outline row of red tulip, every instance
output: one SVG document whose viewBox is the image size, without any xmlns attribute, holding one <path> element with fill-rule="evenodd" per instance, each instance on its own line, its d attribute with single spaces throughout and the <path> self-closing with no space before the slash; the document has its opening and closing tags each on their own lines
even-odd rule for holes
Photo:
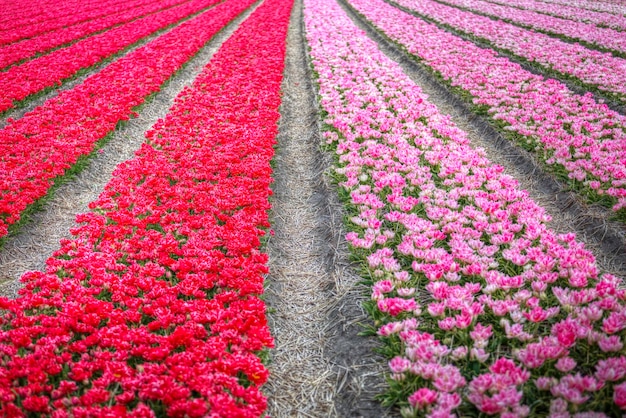
<svg viewBox="0 0 626 418">
<path fill-rule="evenodd" d="M 22 26 L 25 24 L 40 22 L 66 16 L 73 13 L 75 14 L 78 10 L 88 10 L 97 8 L 99 4 L 105 6 L 108 4 L 119 3 L 119 0 L 112 0 L 111 3 L 105 3 L 94 0 L 65 0 L 61 1 L 57 0 L 42 0 L 35 2 L 27 0 L 14 0 L 10 2 L 3 2 L 0 12 L 0 29 L 5 30 Z"/>
<path fill-rule="evenodd" d="M 219 0 L 192 0 L 181 5 L 156 13 L 141 18 L 80 41 L 66 48 L 57 50 L 51 53 L 11 68 L 5 72 L 0 72 L 0 91 L 3 91 L 3 96 L 0 100 L 0 113 L 14 107 L 15 103 L 43 90 L 59 85 L 65 80 L 72 77 L 79 71 L 89 68 L 122 51 L 143 38 L 176 23 L 176 22 L 215 4 Z"/>
<path fill-rule="evenodd" d="M 130 117 L 134 108 L 144 103 L 147 96 L 158 91 L 163 83 L 204 46 L 206 42 L 236 16 L 252 4 L 252 0 L 228 0 L 177 27 L 142 47 L 116 61 L 71 90 L 64 91 L 20 119 L 12 122 L 0 131 L 0 172 L 7 174 L 0 178 L 0 238 L 8 233 L 8 226 L 18 221 L 22 212 L 30 205 L 47 193 L 55 177 L 63 175 L 82 156 L 92 152 L 97 142 L 102 140 L 115 129 L 118 123 Z"/>
<path fill-rule="evenodd" d="M 191 0 L 162 0 L 158 2 L 154 2 L 117 13 L 113 13 L 108 15 L 75 25 L 47 32 L 38 36 L 26 39 L 6 45 L 0 47 L 0 69 L 28 59 L 32 59 L 34 55 L 46 53 L 50 50 L 78 40 L 82 38 L 133 20 L 174 6 L 181 3 L 185 3 Z"/>
<path fill-rule="evenodd" d="M 287 28 L 292 4 L 290 0 L 265 0 L 224 44 L 192 85 L 182 91 L 168 115 L 146 134 L 148 139 L 133 159 L 121 164 L 99 198 L 89 206 L 94 211 L 79 216 L 73 239 L 63 241 L 61 249 L 48 259 L 46 272 L 27 273 L 23 278 L 25 287 L 16 301 L 0 300 L 4 312 L 0 319 L 0 413 L 10 417 L 44 413 L 53 417 L 85 416 L 258 417 L 263 415 L 267 401 L 259 389 L 269 375 L 259 356 L 273 344 L 267 324 L 264 304 L 260 299 L 268 256 L 260 252 L 260 238 L 269 226 L 268 219 L 272 159 L 278 120 Z M 220 9 L 224 13 L 238 4 L 233 2 Z"/>
<path fill-rule="evenodd" d="M 128 7 L 136 7 L 147 2 L 144 0 L 135 0 L 128 3 L 122 3 L 117 0 L 109 0 L 103 5 L 96 5 L 92 8 L 87 8 L 83 13 L 74 13 L 35 24 L 28 24 L 15 28 L 0 30 L 0 46 L 20 40 L 33 37 L 43 33 L 73 25 L 111 14 Z"/>
</svg>

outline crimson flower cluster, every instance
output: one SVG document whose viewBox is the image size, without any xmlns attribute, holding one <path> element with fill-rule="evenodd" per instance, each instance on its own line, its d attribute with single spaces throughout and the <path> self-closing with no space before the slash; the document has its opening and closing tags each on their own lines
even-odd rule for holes
<svg viewBox="0 0 626 418">
<path fill-rule="evenodd" d="M 48 414 L 54 417 L 81 416 L 121 416 L 258 417 L 265 411 L 266 401 L 258 388 L 269 376 L 257 354 L 273 344 L 266 321 L 264 304 L 260 299 L 268 256 L 258 249 L 268 223 L 272 155 L 277 128 L 286 34 L 292 2 L 288 0 L 268 0 L 259 6 L 220 49 L 193 85 L 181 92 L 169 114 L 154 126 L 135 158 L 120 165 L 99 199 L 91 204 L 92 212 L 79 215 L 74 239 L 62 241 L 61 248 L 47 262 L 46 272 L 31 272 L 22 277 L 25 287 L 16 301 L 0 300 L 5 313 L 0 318 L 0 414 L 23 417 L 28 413 Z"/>
<path fill-rule="evenodd" d="M 121 0 L 110 0 L 101 2 L 93 0 L 84 1 L 78 0 L 69 0 L 61 2 L 57 0 L 43 0 L 36 2 L 32 2 L 28 0 L 16 0 L 9 3 L 5 3 L 0 11 L 0 31 L 4 31 L 29 25 L 35 25 L 48 20 L 52 20 L 68 16 L 72 14 L 77 14 L 78 6 L 83 13 L 89 10 L 97 9 L 99 6 L 108 7 L 116 4 L 121 11 L 120 3 L 124 3 L 128 9 L 133 6 L 134 2 L 125 2 Z"/>
<path fill-rule="evenodd" d="M 47 193 L 55 177 L 63 175 L 81 156 L 89 154 L 97 143 L 116 128 L 119 121 L 128 119 L 136 106 L 142 105 L 147 96 L 158 91 L 161 85 L 198 51 L 209 39 L 251 4 L 252 0 L 235 1 L 231 0 L 223 3 L 184 23 L 142 47 L 116 61 L 75 88 L 61 93 L 18 120 L 11 123 L 0 131 L 0 172 L 8 174 L 0 178 L 0 238 L 8 233 L 8 226 L 18 221 L 23 210 Z"/>
<path fill-rule="evenodd" d="M 131 3 L 128 5 L 123 5 L 124 2 L 111 2 L 101 7 L 96 2 L 90 7 L 81 8 L 82 13 L 70 13 L 66 14 L 61 11 L 61 15 L 50 17 L 42 21 L 28 23 L 28 21 L 23 22 L 19 22 L 19 26 L 7 27 L 5 26 L 0 29 L 0 45 L 8 44 L 23 39 L 30 38 L 51 31 L 84 22 L 111 14 L 123 9 L 130 8 L 137 3 Z M 12 15 L 16 16 L 16 11 L 12 11 Z"/>
<path fill-rule="evenodd" d="M 217 0 L 193 0 L 182 5 L 156 13 L 115 28 L 101 34 L 80 41 L 67 48 L 58 50 L 0 73 L 0 91 L 3 91 L 3 97 L 0 101 L 0 113 L 12 107 L 14 103 L 42 90 L 60 84 L 62 80 L 72 77 L 80 70 L 95 65 L 114 54 L 119 52 L 145 37 L 205 8 L 214 4 Z"/>
<path fill-rule="evenodd" d="M 113 27 L 174 6 L 182 3 L 186 3 L 190 0 L 163 0 L 143 5 L 146 1 L 128 2 L 127 6 L 134 6 L 127 10 L 115 12 L 105 16 L 74 25 L 47 32 L 37 36 L 19 41 L 0 47 L 0 69 L 33 57 L 33 55 L 45 53 L 49 50 L 77 40 L 103 30 L 107 30 Z"/>
</svg>

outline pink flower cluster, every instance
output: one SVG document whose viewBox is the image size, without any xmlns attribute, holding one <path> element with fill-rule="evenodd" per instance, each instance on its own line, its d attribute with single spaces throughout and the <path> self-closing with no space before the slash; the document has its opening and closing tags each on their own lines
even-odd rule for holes
<svg viewBox="0 0 626 418">
<path fill-rule="evenodd" d="M 144 3 L 144 0 L 139 0 L 139 2 L 131 2 L 126 5 L 122 2 L 109 0 L 103 4 L 99 5 L 95 3 L 90 8 L 88 4 L 82 11 L 82 13 L 75 13 L 75 9 L 69 14 L 63 12 L 58 16 L 46 16 L 45 20 L 33 22 L 29 22 L 28 20 L 15 22 L 14 18 L 11 27 L 4 26 L 0 30 L 0 45 L 8 44 L 22 39 L 31 38 L 41 34 L 101 17 Z M 9 12 L 14 17 L 17 15 L 27 16 L 18 7 L 18 11 Z M 41 4 L 37 7 L 43 7 Z M 53 10 L 57 8 L 52 6 Z"/>
<path fill-rule="evenodd" d="M 502 417 L 524 417 L 529 415 L 530 409 L 528 406 L 521 406 L 520 404 L 523 394 L 519 388 L 527 382 L 530 376 L 529 372 L 517 366 L 514 361 L 504 358 L 499 358 L 493 365 L 489 367 L 489 373 L 482 374 L 473 379 L 469 386 L 469 391 L 468 398 L 480 411 L 490 415 L 498 414 Z"/>
<path fill-rule="evenodd" d="M 0 104 L 0 113 L 13 107 L 14 103 L 40 91 L 60 84 L 64 80 L 73 76 L 80 70 L 90 67 L 123 50 L 139 40 L 173 24 L 188 16 L 214 4 L 217 0 L 192 0 L 181 5 L 141 18 L 78 42 L 70 46 L 11 68 L 5 72 L 0 72 L 0 91 L 4 91 Z"/>
<path fill-rule="evenodd" d="M 556 5 L 535 0 L 516 0 L 512 1 L 494 0 L 488 0 L 489 2 L 506 6 L 510 6 L 521 9 L 534 11 L 578 22 L 589 23 L 601 27 L 609 27 L 621 31 L 626 30 L 626 17 L 604 12 L 594 11 L 587 10 L 573 5 L 560 4 Z"/>
<path fill-rule="evenodd" d="M 530 416 L 552 408 L 560 413 L 581 412 L 580 417 L 619 413 L 626 405 L 626 358 L 621 351 L 626 333 L 626 293 L 619 278 L 598 272 L 593 256 L 570 234 L 557 235 L 547 227 L 549 217 L 500 167 L 492 164 L 481 150 L 470 147 L 468 137 L 435 108 L 396 63 L 387 58 L 332 0 L 305 0 L 305 22 L 312 63 L 317 76 L 320 104 L 325 113 L 326 142 L 337 149 L 339 184 L 347 193 L 352 215 L 347 240 L 363 259 L 372 280 L 372 307 L 380 324 L 378 334 L 389 343 L 385 351 L 395 352 L 389 363 L 391 390 L 399 391 L 406 416 L 448 417 L 455 413 L 473 415 L 479 412 L 507 417 Z M 359 10 L 385 10 L 385 3 L 369 1 L 367 6 L 354 0 Z M 388 14 L 386 22 L 395 22 L 395 15 Z M 428 41 L 436 44 L 436 33 Z M 588 397 L 588 404 L 578 400 Z"/>
<path fill-rule="evenodd" d="M 19 41 L 0 47 L 0 69 L 30 58 L 36 54 L 42 54 L 53 48 L 72 42 L 89 35 L 133 20 L 174 6 L 185 1 L 177 0 L 161 0 L 161 1 L 131 8 L 130 10 L 122 11 L 114 13 L 79 24 L 47 32 L 37 36 Z"/>
<path fill-rule="evenodd" d="M 215 34 L 251 4 L 253 0 L 227 1 L 191 20 L 187 21 L 165 34 L 118 60 L 73 89 L 62 92 L 20 119 L 11 123 L 0 131 L 0 173 L 7 173 L 0 178 L 0 238 L 8 233 L 8 226 L 18 221 L 23 210 L 47 193 L 55 177 L 63 175 L 81 156 L 89 154 L 93 149 L 95 144 L 115 129 L 118 122 L 129 118 L 134 107 L 143 103 L 146 96 L 157 91 L 166 80 L 196 53 Z"/>
<path fill-rule="evenodd" d="M 79 215 L 74 240 L 63 240 L 61 249 L 48 259 L 46 273 L 30 272 L 23 277 L 25 287 L 16 301 L 1 299 L 0 364 L 0 415 L 15 417 L 27 416 L 76 417 L 80 416 L 187 417 L 261 417 L 267 401 L 259 389 L 269 375 L 258 354 L 273 345 L 261 299 L 267 256 L 258 250 L 268 222 L 272 156 L 279 116 L 280 90 L 285 54 L 285 43 L 292 1 L 265 0 L 224 44 L 195 82 L 180 94 L 167 117 L 156 124 L 136 157 L 120 165 L 102 195 L 91 205 L 93 212 Z"/>
<path fill-rule="evenodd" d="M 626 59 L 615 57 L 609 53 L 592 50 L 575 43 L 569 43 L 547 35 L 515 26 L 499 20 L 495 20 L 441 4 L 432 0 L 398 0 L 397 3 L 422 15 L 487 42 L 497 48 L 502 49 L 570 77 L 575 77 L 583 83 L 596 87 L 616 99 L 626 103 Z"/>
<path fill-rule="evenodd" d="M 351 4 L 363 15 L 384 33 L 454 86 L 463 90 L 472 97 L 475 105 L 484 106 L 494 119 L 500 122 L 505 130 L 514 132 L 523 146 L 536 152 L 540 158 L 590 193 L 609 196 L 614 203 L 613 210 L 626 209 L 626 117 L 609 109 L 606 105 L 596 103 L 591 95 L 580 96 L 573 93 L 562 83 L 530 73 L 506 58 L 499 57 L 495 51 L 481 48 L 420 19 L 387 4 L 381 0 L 349 0 Z"/>
<path fill-rule="evenodd" d="M 567 37 L 573 40 L 580 40 L 622 54 L 626 53 L 626 33 L 607 28 L 602 28 L 591 24 L 563 19 L 528 10 L 522 10 L 512 7 L 499 5 L 481 0 L 442 0 L 443 3 L 463 8 L 517 24 L 544 32 Z"/>
<path fill-rule="evenodd" d="M 620 0 L 614 1 L 605 0 L 605 1 L 576 0 L 575 0 L 542 0 L 543 2 L 552 4 L 569 5 L 589 10 L 593 10 L 618 15 L 626 16 L 626 5 L 622 4 Z"/>
</svg>

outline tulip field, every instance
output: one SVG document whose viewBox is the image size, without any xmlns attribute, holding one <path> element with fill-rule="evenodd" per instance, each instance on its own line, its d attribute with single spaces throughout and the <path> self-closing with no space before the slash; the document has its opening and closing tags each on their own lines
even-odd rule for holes
<svg viewBox="0 0 626 418">
<path fill-rule="evenodd" d="M 21 284 L 17 297 L 0 289 L 0 415 L 7 417 L 262 417 L 266 416 L 539 417 L 614 417 L 626 415 L 626 113 L 626 4 L 619 0 L 45 0 L 0 0 L 0 279 Z M 332 198 L 319 188 L 314 207 L 335 198 L 343 225 L 320 221 L 317 249 L 349 252 L 358 296 L 346 300 L 367 319 L 348 317 L 338 324 L 331 313 L 341 295 L 330 292 L 328 313 L 316 326 L 293 330 L 297 342 L 283 338 L 286 319 L 306 318 L 307 305 L 287 309 L 279 304 L 321 283 L 336 257 L 314 274 L 303 274 L 296 260 L 288 287 L 276 283 L 274 254 L 284 253 L 275 222 L 302 229 L 297 212 L 282 213 L 273 183 L 288 184 L 291 175 L 331 185 Z M 142 132 L 133 157 L 118 164 L 83 211 L 68 214 L 76 220 L 45 254 L 45 265 L 10 278 L 2 257 L 12 244 L 54 221 L 48 207 L 62 183 L 70 186 L 91 161 L 109 158 L 104 150 L 126 124 L 153 116 L 146 108 L 166 91 L 176 98 L 159 108 L 158 121 Z M 602 216 L 605 233 L 592 238 L 576 225 L 559 223 L 549 192 L 527 190 L 513 168 L 491 161 L 502 149 L 483 149 L 475 139 L 488 134 L 466 129 L 457 119 L 481 121 L 497 136 L 534 162 L 534 170 L 571 194 L 582 217 Z M 339 368 L 329 330 L 343 330 L 358 322 L 359 333 L 340 342 L 355 365 L 364 345 L 377 346 L 371 353 L 380 368 Z M 292 142 L 317 141 L 305 151 L 321 162 L 304 175 L 291 169 L 305 159 L 284 164 L 287 134 Z M 299 107 L 312 116 L 299 134 L 284 133 Z M 344 384 L 348 379 L 375 374 L 383 384 Z M 610 255 L 601 244 L 608 231 L 621 240 Z M 321 352 L 318 366 L 303 359 L 312 344 Z M 292 356 L 296 370 L 279 373 L 284 356 Z M 200 67 L 197 59 L 212 44 L 215 50 Z M 447 114 L 449 100 L 457 104 L 462 116 Z M 430 96 L 423 80 L 446 92 Z M 295 74 L 289 60 L 299 62 L 305 81 Z M 195 71 L 181 88 L 172 81 Z M 315 388 L 321 381 L 329 382 L 330 392 Z M 299 383 L 284 388 L 288 373 Z M 299 85 L 309 96 L 291 95 Z M 286 391 L 298 402 L 280 401 Z M 339 400 L 358 399 L 346 407 Z M 378 405 L 366 411 L 364 401 Z"/>
</svg>

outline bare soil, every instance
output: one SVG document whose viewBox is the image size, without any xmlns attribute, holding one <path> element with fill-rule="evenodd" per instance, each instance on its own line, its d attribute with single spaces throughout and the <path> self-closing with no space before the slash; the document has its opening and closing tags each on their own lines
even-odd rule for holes
<svg viewBox="0 0 626 418">
<path fill-rule="evenodd" d="M 287 42 L 287 53 L 277 151 L 275 158 L 273 209 L 271 219 L 275 235 L 268 241 L 267 250 L 270 256 L 270 270 L 266 300 L 271 310 L 270 321 L 276 347 L 271 354 L 270 379 L 264 390 L 269 398 L 269 415 L 275 417 L 384 417 L 389 415 L 373 398 L 383 384 L 385 361 L 373 352 L 377 339 L 358 336 L 368 320 L 360 305 L 366 290 L 357 284 L 360 279 L 350 264 L 347 245 L 343 238 L 342 207 L 326 173 L 331 165 L 330 156 L 321 153 L 316 97 L 311 85 L 303 35 L 301 1 L 297 1 L 293 11 Z"/>
</svg>

